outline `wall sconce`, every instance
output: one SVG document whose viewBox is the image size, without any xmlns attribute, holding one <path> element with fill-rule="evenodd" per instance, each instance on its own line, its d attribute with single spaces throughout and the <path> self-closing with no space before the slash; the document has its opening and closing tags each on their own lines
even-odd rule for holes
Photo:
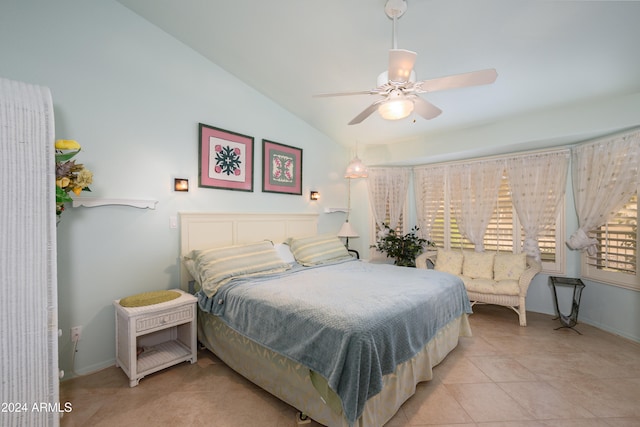
<svg viewBox="0 0 640 427">
<path fill-rule="evenodd" d="M 174 191 L 179 192 L 188 192 L 189 190 L 189 179 L 175 178 L 174 181 Z"/>
<path fill-rule="evenodd" d="M 319 192 L 317 191 L 311 191 L 310 194 L 310 200 L 315 201 L 319 200 Z"/>
</svg>

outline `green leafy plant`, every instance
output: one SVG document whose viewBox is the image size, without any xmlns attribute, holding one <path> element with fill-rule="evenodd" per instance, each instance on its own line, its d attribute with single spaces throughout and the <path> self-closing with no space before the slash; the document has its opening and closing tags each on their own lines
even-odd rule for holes
<svg viewBox="0 0 640 427">
<path fill-rule="evenodd" d="M 417 235 L 418 227 L 414 226 L 409 233 L 402 235 L 398 235 L 395 230 L 385 224 L 384 229 L 379 232 L 377 243 L 371 246 L 375 248 L 382 253 L 386 253 L 388 257 L 395 259 L 394 265 L 402 266 L 415 267 L 415 260 L 417 256 L 423 252 L 426 246 L 435 246 L 435 243 L 422 238 Z"/>
</svg>

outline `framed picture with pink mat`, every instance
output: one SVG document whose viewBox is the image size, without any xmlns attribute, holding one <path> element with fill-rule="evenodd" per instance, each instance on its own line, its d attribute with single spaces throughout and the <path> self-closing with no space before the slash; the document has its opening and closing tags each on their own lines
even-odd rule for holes
<svg viewBox="0 0 640 427">
<path fill-rule="evenodd" d="M 254 151 L 254 141 L 253 137 L 199 123 L 199 187 L 253 192 Z"/>
<path fill-rule="evenodd" d="M 263 168 L 262 191 L 265 192 L 280 193 L 298 195 L 302 195 L 302 149 L 263 139 L 263 151 L 262 155 L 263 159 Z"/>
</svg>

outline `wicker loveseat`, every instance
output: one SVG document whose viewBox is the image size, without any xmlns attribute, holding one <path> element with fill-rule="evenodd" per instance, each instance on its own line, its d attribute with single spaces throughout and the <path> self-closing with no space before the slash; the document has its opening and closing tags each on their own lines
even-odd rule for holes
<svg viewBox="0 0 640 427">
<path fill-rule="evenodd" d="M 463 281 L 472 305 L 479 303 L 502 305 L 510 308 L 519 315 L 520 326 L 526 326 L 526 306 L 525 301 L 528 288 L 534 276 L 541 271 L 541 264 L 525 254 L 509 254 L 489 252 L 478 252 L 463 250 L 449 250 L 439 249 L 435 251 L 428 251 L 416 258 L 416 267 L 428 269 L 428 260 L 434 265 L 434 269 L 450 273 L 459 276 Z"/>
</svg>

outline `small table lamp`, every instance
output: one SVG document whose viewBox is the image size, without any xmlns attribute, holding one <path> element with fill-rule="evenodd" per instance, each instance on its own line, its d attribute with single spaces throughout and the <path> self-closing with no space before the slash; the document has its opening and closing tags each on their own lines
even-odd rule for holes
<svg viewBox="0 0 640 427">
<path fill-rule="evenodd" d="M 342 237 L 346 238 L 346 245 L 347 250 L 351 252 L 355 252 L 358 258 L 360 257 L 357 251 L 349 249 L 349 237 L 355 238 L 360 236 L 357 233 L 347 220 L 342 226 L 337 235 L 338 237 L 342 238 Z"/>
</svg>

